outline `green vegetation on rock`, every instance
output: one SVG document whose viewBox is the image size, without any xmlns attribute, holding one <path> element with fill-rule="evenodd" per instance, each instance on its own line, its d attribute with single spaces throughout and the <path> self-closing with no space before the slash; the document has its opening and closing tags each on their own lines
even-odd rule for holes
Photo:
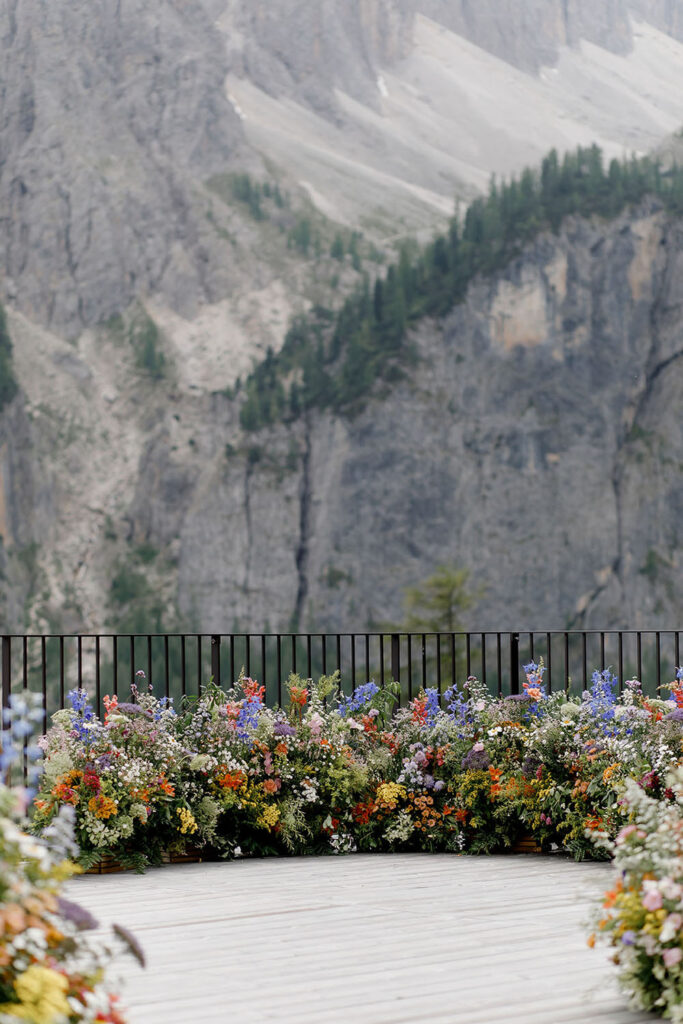
<svg viewBox="0 0 683 1024">
<path fill-rule="evenodd" d="M 683 170 L 675 165 L 668 170 L 651 157 L 612 160 L 606 170 L 599 147 L 595 146 L 566 154 L 561 160 L 554 150 L 543 160 L 540 170 L 526 169 L 520 176 L 500 185 L 493 179 L 488 195 L 472 202 L 462 222 L 454 217 L 447 232 L 420 250 L 403 249 L 399 259 L 372 287 L 366 275 L 363 283 L 332 317 L 321 317 L 319 308 L 294 320 L 278 356 L 269 350 L 265 360 L 256 366 L 246 382 L 246 399 L 240 411 L 243 428 L 255 431 L 275 422 L 295 419 L 308 409 L 328 407 L 349 415 L 356 411 L 380 382 L 390 383 L 400 378 L 415 355 L 406 329 L 425 316 L 443 316 L 464 299 L 469 285 L 477 275 L 499 271 L 521 252 L 523 246 L 543 231 L 557 232 L 564 219 L 571 214 L 611 219 L 649 195 L 658 197 L 667 210 L 683 214 Z"/>
<path fill-rule="evenodd" d="M 12 362 L 12 344 L 8 330 L 5 309 L 0 305 L 0 410 L 6 406 L 17 394 L 18 386 L 14 373 Z"/>
</svg>

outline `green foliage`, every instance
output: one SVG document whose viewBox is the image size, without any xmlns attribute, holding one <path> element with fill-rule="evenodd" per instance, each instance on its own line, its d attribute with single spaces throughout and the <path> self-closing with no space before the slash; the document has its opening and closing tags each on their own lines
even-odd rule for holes
<svg viewBox="0 0 683 1024">
<path fill-rule="evenodd" d="M 5 309 L 0 304 L 0 410 L 6 406 L 17 394 L 18 386 L 14 373 L 12 362 L 12 344 L 8 330 Z"/>
<path fill-rule="evenodd" d="M 381 381 L 391 383 L 401 376 L 415 352 L 407 340 L 407 328 L 424 316 L 442 317 L 464 299 L 470 283 L 478 274 L 490 274 L 505 267 L 540 230 L 557 231 L 568 214 L 615 218 L 623 209 L 649 195 L 657 196 L 666 208 L 677 214 L 683 213 L 683 168 L 662 169 L 657 160 L 649 157 L 612 162 L 605 170 L 600 149 L 595 145 L 560 157 L 553 150 L 543 161 L 539 170 L 526 169 L 520 176 L 502 184 L 492 180 L 488 195 L 472 202 L 462 223 L 455 217 L 447 232 L 423 248 L 404 248 L 399 259 L 371 288 L 368 278 L 338 310 L 333 324 L 322 325 L 315 312 L 294 322 L 278 357 L 269 352 L 266 365 L 257 366 L 248 380 L 241 420 L 245 429 L 258 430 L 273 422 L 297 418 L 310 408 L 330 407 L 346 414 L 354 413 Z M 312 240 L 300 220 L 289 243 L 306 252 Z M 360 268 L 357 237 L 351 237 L 348 249 L 354 266 Z"/>
<path fill-rule="evenodd" d="M 404 598 L 405 620 L 401 629 L 408 632 L 456 632 L 463 629 L 462 615 L 472 607 L 481 596 L 481 591 L 473 592 L 469 587 L 470 570 L 451 566 L 439 566 L 431 576 L 421 584 L 406 589 Z"/>
<path fill-rule="evenodd" d="M 129 337 L 135 353 L 136 365 L 156 381 L 164 377 L 165 367 L 165 357 L 160 347 L 160 335 L 157 326 L 148 314 L 143 310 L 130 326 Z"/>
<path fill-rule="evenodd" d="M 231 182 L 232 194 L 235 199 L 246 205 L 252 217 L 258 221 L 265 219 L 265 215 L 261 206 L 261 202 L 262 194 L 267 194 L 257 182 L 253 182 L 248 173 L 234 175 Z"/>
</svg>

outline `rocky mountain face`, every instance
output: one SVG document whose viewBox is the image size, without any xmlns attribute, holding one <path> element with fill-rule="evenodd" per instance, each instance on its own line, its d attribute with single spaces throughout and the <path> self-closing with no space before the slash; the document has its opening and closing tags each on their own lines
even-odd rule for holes
<svg viewBox="0 0 683 1024">
<path fill-rule="evenodd" d="M 201 1 L 150 3 L 146 0 L 122 3 L 56 2 L 6 0 L 0 7 L 0 34 L 4 57 L 0 98 L 0 263 L 3 269 L 3 293 L 35 321 L 70 337 L 120 311 L 139 295 L 154 291 L 187 311 L 198 298 L 214 299 L 225 292 L 233 277 L 228 251 L 198 213 L 193 184 L 239 161 L 243 142 L 241 125 L 222 88 L 228 65 L 222 43 Z"/>
<path fill-rule="evenodd" d="M 441 323 L 423 323 L 415 334 L 421 358 L 410 378 L 351 420 L 328 413 L 264 435 L 244 435 L 231 385 L 268 346 L 279 347 L 292 315 L 315 303 L 337 305 L 363 272 L 374 276 L 398 239 L 444 226 L 456 194 L 465 200 L 485 186 L 491 172 L 509 173 L 548 149 L 600 141 L 609 154 L 654 145 L 678 126 L 683 70 L 683 0 L 523 0 L 325 0 L 307 5 L 290 0 L 89 0 L 0 0 L 0 296 L 7 308 L 20 394 L 0 417 L 0 615 L 7 628 L 96 629 L 128 623 L 202 627 L 362 626 L 399 617 L 402 589 L 447 560 L 467 565 L 488 590 L 475 616 L 480 627 L 516 622 L 627 624 L 660 623 L 680 607 L 679 548 L 681 438 L 673 404 L 680 393 L 682 229 L 661 211 L 645 207 L 613 225 L 571 221 L 557 238 L 543 237 L 503 274 L 472 286 L 466 302 Z M 257 202 L 234 189 L 237 173 L 269 189 Z M 330 243 L 341 231 L 347 254 L 332 259 Z M 348 248 L 357 230 L 360 258 Z"/>
<path fill-rule="evenodd" d="M 180 528 L 179 580 L 185 611 L 218 628 L 228 606 L 239 621 L 286 627 L 272 609 L 297 609 L 301 626 L 332 629 L 340 621 L 354 626 L 400 620 L 402 589 L 442 562 L 466 565 L 485 590 L 475 621 L 490 630 L 510 622 L 565 624 L 673 625 L 674 612 L 682 606 L 680 528 L 683 505 L 683 431 L 675 410 L 683 397 L 683 227 L 650 204 L 608 226 L 571 218 L 558 237 L 542 236 L 502 273 L 472 285 L 466 301 L 441 322 L 425 322 L 415 334 L 421 360 L 387 400 L 375 399 L 354 419 L 315 414 L 295 429 L 255 435 L 256 454 L 246 462 L 220 455 L 205 469 Z M 171 454 L 157 453 L 162 475 L 173 472 Z"/>
</svg>

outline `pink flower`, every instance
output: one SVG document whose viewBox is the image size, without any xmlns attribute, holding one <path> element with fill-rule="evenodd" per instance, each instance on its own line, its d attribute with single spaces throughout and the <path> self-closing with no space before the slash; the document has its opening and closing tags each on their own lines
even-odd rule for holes
<svg viewBox="0 0 683 1024">
<path fill-rule="evenodd" d="M 656 911 L 662 907 L 662 896 L 658 889 L 650 889 L 644 896 L 642 902 L 644 907 L 649 911 Z"/>
<path fill-rule="evenodd" d="M 616 837 L 615 842 L 616 845 L 622 845 L 625 841 L 628 836 L 633 833 L 637 831 L 637 827 L 632 824 L 627 826 L 620 830 Z"/>
<path fill-rule="evenodd" d="M 668 948 L 663 951 L 662 956 L 664 963 L 667 968 L 672 968 L 678 964 L 683 957 L 683 950 L 679 947 L 674 948 Z"/>
<path fill-rule="evenodd" d="M 472 749 L 477 752 L 482 751 L 484 750 L 484 746 L 483 742 L 477 742 L 473 747 Z"/>
</svg>

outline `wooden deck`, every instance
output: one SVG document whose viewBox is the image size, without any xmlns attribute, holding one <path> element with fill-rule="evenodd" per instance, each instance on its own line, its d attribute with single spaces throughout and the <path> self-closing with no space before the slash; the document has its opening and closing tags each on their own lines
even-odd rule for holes
<svg viewBox="0 0 683 1024">
<path fill-rule="evenodd" d="M 610 882 L 611 870 L 603 864 L 576 864 L 561 858 L 518 855 L 474 858 L 443 855 L 361 856 L 271 860 L 166 867 L 138 875 L 83 876 L 69 883 L 68 895 L 84 904 L 104 922 L 116 920 L 135 932 L 148 955 L 148 970 L 128 969 L 125 996 L 131 1024 L 264 1024 L 504 1024 L 641 1024 L 658 1018 L 627 1011 L 605 949 L 587 949 L 583 926 L 592 904 Z"/>
</svg>

